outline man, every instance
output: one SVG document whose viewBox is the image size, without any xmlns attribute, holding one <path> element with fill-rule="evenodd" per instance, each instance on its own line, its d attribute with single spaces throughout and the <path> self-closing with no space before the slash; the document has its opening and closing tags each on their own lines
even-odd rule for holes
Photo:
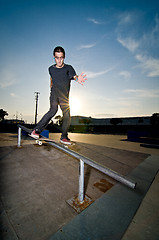
<svg viewBox="0 0 159 240">
<path fill-rule="evenodd" d="M 78 76 L 72 66 L 64 63 L 65 55 L 65 50 L 61 47 L 59 46 L 54 49 L 53 54 L 56 64 L 53 65 L 49 67 L 50 81 L 50 86 L 51 90 L 50 97 L 50 108 L 49 110 L 43 117 L 36 126 L 31 134 L 34 138 L 39 138 L 39 135 L 44 129 L 48 124 L 51 119 L 56 113 L 58 109 L 59 104 L 63 114 L 63 116 L 62 133 L 60 141 L 65 144 L 71 144 L 70 140 L 68 137 L 68 131 L 70 124 L 70 117 L 69 96 L 70 86 L 71 80 L 74 80 L 83 85 L 86 79 L 86 74 L 82 73 Z"/>
</svg>

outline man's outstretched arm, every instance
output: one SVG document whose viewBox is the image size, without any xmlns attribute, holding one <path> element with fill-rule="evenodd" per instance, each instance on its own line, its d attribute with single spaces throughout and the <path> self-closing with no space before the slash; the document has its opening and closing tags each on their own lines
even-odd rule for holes
<svg viewBox="0 0 159 240">
<path fill-rule="evenodd" d="M 74 76 L 75 82 L 76 80 L 79 84 L 83 85 L 83 83 L 87 80 L 86 76 L 87 75 L 82 72 L 79 76 L 77 75 Z"/>
</svg>

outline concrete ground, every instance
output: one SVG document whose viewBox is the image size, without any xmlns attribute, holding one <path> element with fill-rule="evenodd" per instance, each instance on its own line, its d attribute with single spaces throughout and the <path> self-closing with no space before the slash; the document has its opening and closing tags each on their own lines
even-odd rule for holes
<svg viewBox="0 0 159 240">
<path fill-rule="evenodd" d="M 69 206 L 66 201 L 78 193 L 78 160 L 46 144 L 42 146 L 35 145 L 35 141 L 23 135 L 22 148 L 17 148 L 17 134 L 0 133 L 0 164 L 1 214 L 1 231 L 2 239 L 18 239 L 41 240 L 51 238 L 55 233 L 78 215 L 76 211 Z M 126 136 L 81 134 L 76 134 L 70 133 L 71 140 L 77 141 L 77 143 L 73 148 L 73 150 L 102 164 L 123 175 L 128 175 L 150 156 L 159 156 L 159 149 L 141 148 L 139 143 L 125 142 Z M 156 177 L 141 204 L 137 212 L 128 228 L 125 232 L 123 239 L 153 239 L 152 234 L 158 225 L 159 213 L 157 210 L 159 205 L 159 197 L 158 184 L 159 178 L 157 174 Z M 85 170 L 85 189 L 86 193 L 95 202 L 103 196 L 107 194 L 107 190 L 111 190 L 117 182 L 96 170 L 86 165 Z M 138 233 L 145 232 L 145 228 L 149 238 L 140 238 Z M 50 135 L 53 139 L 59 139 L 59 134 Z M 150 221 L 146 221 L 148 216 Z"/>
</svg>

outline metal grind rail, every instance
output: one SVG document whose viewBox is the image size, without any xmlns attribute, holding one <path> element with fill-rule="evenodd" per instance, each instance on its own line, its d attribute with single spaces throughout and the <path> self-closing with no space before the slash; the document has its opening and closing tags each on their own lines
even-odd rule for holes
<svg viewBox="0 0 159 240">
<path fill-rule="evenodd" d="M 84 199 L 84 163 L 94 168 L 107 175 L 133 189 L 135 189 L 137 183 L 134 182 L 130 180 L 124 176 L 98 163 L 74 151 L 69 149 L 64 146 L 60 146 L 62 145 L 55 142 L 48 142 L 47 140 L 47 143 L 60 150 L 74 157 L 79 160 L 80 160 L 79 165 L 79 191 L 78 198 L 80 203 L 83 203 Z M 22 146 L 21 145 L 21 129 L 22 129 L 28 133 L 30 133 L 33 131 L 21 125 L 18 125 L 18 147 Z"/>
</svg>

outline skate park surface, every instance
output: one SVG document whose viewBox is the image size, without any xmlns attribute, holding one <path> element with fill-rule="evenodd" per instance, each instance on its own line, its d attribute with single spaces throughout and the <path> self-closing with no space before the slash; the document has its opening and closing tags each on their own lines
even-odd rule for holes
<svg viewBox="0 0 159 240">
<path fill-rule="evenodd" d="M 47 143 L 41 146 L 37 145 L 34 140 L 27 136 L 22 136 L 22 145 L 19 149 L 17 146 L 17 134 L 7 133 L 0 133 L 0 170 L 1 182 L 0 180 L 1 196 L 1 233 L 2 239 L 27 239 L 31 240 L 56 239 L 92 239 L 115 239 L 113 240 L 122 239 L 159 239 L 159 176 L 158 172 L 159 166 L 159 149 L 141 147 L 140 143 L 125 141 L 128 136 L 122 135 L 114 135 L 82 134 L 70 133 L 69 136 L 76 143 L 73 150 L 137 182 L 137 189 L 131 189 L 87 165 L 85 167 L 85 193 L 92 199 L 93 203 L 87 208 L 79 214 L 70 206 L 65 202 L 78 193 L 79 169 L 79 161 L 65 153 L 54 148 Z M 61 137 L 59 134 L 50 134 L 50 138 L 57 140 Z"/>
</svg>

